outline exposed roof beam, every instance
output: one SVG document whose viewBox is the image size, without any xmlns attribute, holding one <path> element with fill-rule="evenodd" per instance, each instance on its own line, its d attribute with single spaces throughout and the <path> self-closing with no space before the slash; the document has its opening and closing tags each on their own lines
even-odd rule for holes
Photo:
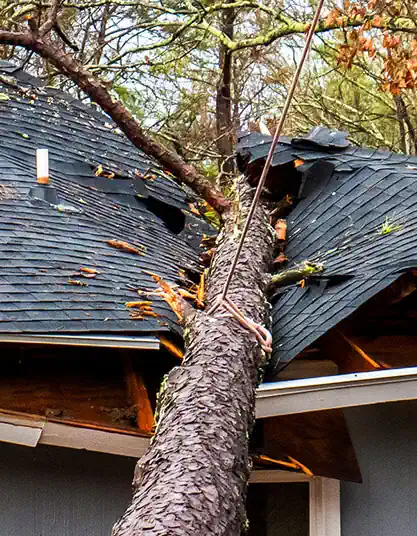
<svg viewBox="0 0 417 536">
<path fill-rule="evenodd" d="M 262 418 L 338 408 L 343 408 L 382 403 L 417 399 L 417 367 L 394 369 L 348 374 L 330 377 L 321 377 L 262 384 L 257 391 L 256 418 Z"/>
<path fill-rule="evenodd" d="M 0 343 L 33 344 L 74 346 L 93 347 L 102 347 L 128 349 L 159 350 L 160 346 L 159 339 L 152 336 L 121 336 L 97 335 L 45 334 L 0 334 Z"/>
</svg>

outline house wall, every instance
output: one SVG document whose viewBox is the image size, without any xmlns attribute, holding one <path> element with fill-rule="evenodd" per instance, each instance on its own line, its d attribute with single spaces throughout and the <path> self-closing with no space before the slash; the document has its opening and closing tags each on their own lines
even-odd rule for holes
<svg viewBox="0 0 417 536">
<path fill-rule="evenodd" d="M 402 402 L 346 409 L 346 417 L 358 458 L 363 478 L 363 484 L 341 483 L 342 536 L 414 536 L 417 531 L 417 401 Z"/>
<path fill-rule="evenodd" d="M 112 525 L 123 512 L 131 496 L 131 483 L 135 462 L 132 458 L 122 457 L 54 447 L 40 446 L 32 448 L 0 443 L 0 536 L 109 536 Z"/>
<path fill-rule="evenodd" d="M 121 516 L 131 497 L 131 481 L 136 460 L 130 458 L 41 445 L 34 448 L 0 443 L 0 536 L 108 536 L 115 521 Z M 307 483 L 290 484 L 255 484 L 250 487 L 248 499 L 248 511 L 250 522 L 249 536 L 308 536 L 309 491 Z"/>
</svg>

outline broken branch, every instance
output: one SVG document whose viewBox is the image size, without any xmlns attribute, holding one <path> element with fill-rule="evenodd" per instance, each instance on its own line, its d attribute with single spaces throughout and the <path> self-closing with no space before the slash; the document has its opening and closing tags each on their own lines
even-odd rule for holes
<svg viewBox="0 0 417 536">
<path fill-rule="evenodd" d="M 13 32 L 0 30 L 0 43 L 22 47 L 31 50 L 47 60 L 70 79 L 108 114 L 134 145 L 151 157 L 155 158 L 164 168 L 172 173 L 179 181 L 188 186 L 208 203 L 220 214 L 230 209 L 231 204 L 217 188 L 191 165 L 184 162 L 181 157 L 152 138 L 139 124 L 129 111 L 118 101 L 113 98 L 103 82 L 89 72 L 81 63 L 46 39 L 28 32 Z"/>
<path fill-rule="evenodd" d="M 318 263 L 307 262 L 302 263 L 294 268 L 282 271 L 276 274 L 272 275 L 268 286 L 268 290 L 270 290 L 284 286 L 289 285 L 295 284 L 301 281 L 310 276 L 315 275 L 324 271 L 323 265 Z"/>
</svg>

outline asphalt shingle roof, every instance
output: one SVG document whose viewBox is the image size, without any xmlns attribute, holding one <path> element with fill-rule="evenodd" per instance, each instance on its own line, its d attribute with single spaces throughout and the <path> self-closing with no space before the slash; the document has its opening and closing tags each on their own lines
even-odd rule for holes
<svg viewBox="0 0 417 536">
<path fill-rule="evenodd" d="M 153 309 L 162 316 L 141 321 L 132 320 L 124 303 L 136 299 L 131 288 L 150 289 L 155 286 L 148 271 L 157 273 L 170 282 L 177 280 L 180 268 L 199 272 L 198 248 L 200 224 L 188 212 L 187 193 L 125 138 L 106 117 L 94 108 L 52 88 L 42 87 L 38 80 L 4 62 L 0 62 L 0 332 L 52 333 L 119 332 L 155 332 L 178 328 L 172 312 L 165 303 L 155 298 Z M 325 129 L 316 129 L 308 137 L 299 139 L 282 138 L 274 154 L 273 169 L 301 158 L 299 201 L 288 219 L 288 241 L 286 252 L 293 265 L 307 261 L 324 263 L 324 272 L 310 281 L 305 288 L 289 287 L 273 306 L 274 364 L 281 369 L 301 351 L 350 314 L 371 297 L 397 279 L 403 271 L 417 266 L 417 158 L 349 145 L 343 133 L 331 133 Z M 64 209 L 37 200 L 29 194 L 35 184 L 35 149 L 41 147 L 49 148 L 52 183 Z M 243 168 L 265 159 L 272 139 L 257 133 L 241 136 L 238 151 Z M 114 249 L 105 242 L 110 239 L 124 240 L 134 245 L 145 247 L 145 256 L 139 256 Z M 95 278 L 85 280 L 77 275 L 81 266 L 94 267 L 100 272 Z M 94 175 L 98 165 L 116 174 L 114 180 Z M 381 226 L 387 219 L 396 230 L 381 235 Z M 84 281 L 88 286 L 72 285 L 70 279 Z"/>
<path fill-rule="evenodd" d="M 286 291 L 279 295 L 273 307 L 274 351 L 272 361 L 275 371 L 282 369 L 300 352 L 353 312 L 362 304 L 396 280 L 406 270 L 417 266 L 417 157 L 391 153 L 386 151 L 359 148 L 348 143 L 344 133 L 317 128 L 306 137 L 297 139 L 282 138 L 274 154 L 273 165 L 274 169 L 300 158 L 305 163 L 297 169 L 301 174 L 301 184 L 298 203 L 288 217 L 288 239 L 286 254 L 290 260 L 287 269 L 305 261 L 324 264 L 323 274 L 315 275 L 303 289 L 298 286 L 287 287 Z M 247 170 L 254 162 L 264 159 L 269 149 L 271 138 L 255 133 L 243 135 L 240 140 L 238 152 L 242 167 Z M 385 221 L 388 225 L 386 235 L 381 231 Z M 281 180 L 277 171 L 276 180 Z"/>
<path fill-rule="evenodd" d="M 4 62 L 0 62 L 0 332 L 122 332 L 178 330 L 173 314 L 165 303 L 155 297 L 153 309 L 161 318 L 147 317 L 144 321 L 132 320 L 124 303 L 140 298 L 129 288 L 151 289 L 155 286 L 147 271 L 154 272 L 171 282 L 178 280 L 180 268 L 199 272 L 197 222 L 188 212 L 187 195 L 174 181 L 128 141 L 102 113 L 53 88 L 42 87 L 38 80 Z M 31 188 L 35 187 L 35 149 L 48 147 L 50 156 L 51 182 L 56 189 L 60 206 L 53 206 L 30 195 Z M 144 257 L 124 252 L 107 245 L 106 240 L 123 240 L 146 249 Z M 81 266 L 95 268 L 100 272 L 95 278 L 85 279 L 77 275 Z M 116 174 L 114 179 L 94 175 L 94 171 L 98 165 Z M 68 280 L 81 280 L 89 286 L 73 285 Z M 151 179 L 140 178 L 145 174 L 152 175 Z"/>
</svg>

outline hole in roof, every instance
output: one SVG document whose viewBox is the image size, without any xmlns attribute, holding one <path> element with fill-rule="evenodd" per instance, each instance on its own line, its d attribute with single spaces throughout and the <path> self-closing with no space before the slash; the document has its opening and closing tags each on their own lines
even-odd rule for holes
<svg viewBox="0 0 417 536">
<path fill-rule="evenodd" d="M 141 200 L 152 213 L 163 221 L 167 228 L 176 235 L 180 234 L 184 230 L 185 222 L 185 215 L 180 208 L 177 208 L 151 197 Z"/>
<path fill-rule="evenodd" d="M 266 189 L 269 193 L 269 198 L 275 201 L 280 201 L 284 196 L 288 194 L 297 199 L 301 184 L 302 174 L 294 165 L 294 161 L 289 162 L 271 167 L 268 173 L 265 184 Z M 260 177 L 266 160 L 262 158 L 249 164 L 246 170 L 251 185 L 255 187 L 258 183 Z"/>
</svg>

